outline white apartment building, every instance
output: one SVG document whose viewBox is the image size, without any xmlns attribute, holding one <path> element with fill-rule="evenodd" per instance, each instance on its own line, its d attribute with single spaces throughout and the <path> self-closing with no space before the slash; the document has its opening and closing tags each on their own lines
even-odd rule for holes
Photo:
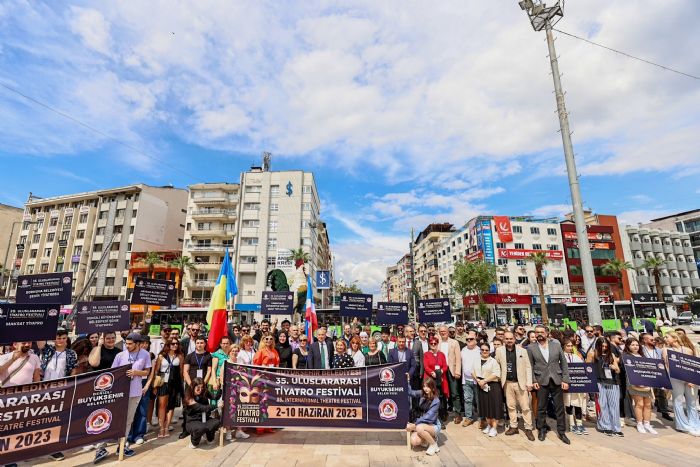
<svg viewBox="0 0 700 467">
<path fill-rule="evenodd" d="M 25 206 L 22 224 L 17 244 L 12 252 L 14 270 L 12 275 L 73 271 L 73 290 L 74 298 L 84 292 L 82 300 L 103 299 L 127 299 L 127 287 L 131 252 L 181 250 L 188 191 L 171 187 L 155 187 L 142 184 L 135 185 L 47 198 L 39 198 L 31 194 Z M 15 297 L 16 280 L 9 284 L 9 297 Z"/>
<path fill-rule="evenodd" d="M 451 236 L 442 238 L 438 253 L 440 297 L 448 297 L 450 298 L 453 309 L 460 309 L 463 307 L 462 302 L 462 297 L 457 296 L 453 289 L 452 280 L 455 265 L 459 260 L 464 261 L 469 247 L 469 235 L 467 225 L 454 232 Z"/>
<path fill-rule="evenodd" d="M 414 253 L 414 270 L 416 291 L 420 299 L 439 298 L 441 292 L 439 282 L 439 274 L 438 253 L 441 251 L 442 239 L 451 237 L 454 231 L 453 225 L 448 223 L 434 223 L 428 225 L 424 230 L 420 232 L 415 240 L 413 247 Z"/>
</svg>

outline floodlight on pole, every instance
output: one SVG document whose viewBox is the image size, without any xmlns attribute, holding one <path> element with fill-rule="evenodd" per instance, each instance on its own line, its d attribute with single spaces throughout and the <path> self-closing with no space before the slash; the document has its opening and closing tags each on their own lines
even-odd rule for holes
<svg viewBox="0 0 700 467">
<path fill-rule="evenodd" d="M 548 6 L 540 0 L 524 0 L 517 3 L 527 13 L 534 31 L 546 30 L 546 34 L 551 68 L 555 91 L 562 140 L 571 196 L 575 224 L 587 305 L 589 324 L 602 324 L 602 319 L 590 248 L 581 195 L 567 112 L 562 87 L 552 31 L 552 27 L 563 17 L 564 0 L 556 1 L 553 6 Z"/>
</svg>

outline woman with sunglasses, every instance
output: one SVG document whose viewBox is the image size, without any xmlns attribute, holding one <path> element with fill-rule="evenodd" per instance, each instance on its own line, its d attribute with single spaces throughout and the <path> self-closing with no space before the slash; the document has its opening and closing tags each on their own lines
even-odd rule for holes
<svg viewBox="0 0 700 467">
<path fill-rule="evenodd" d="M 597 418 L 597 426 L 599 431 L 608 436 L 612 436 L 623 437 L 624 435 L 621 430 L 619 405 L 620 401 L 619 372 L 620 374 L 619 360 L 612 352 L 610 342 L 605 338 L 601 337 L 596 340 L 593 351 L 589 352 L 586 361 L 593 364 L 597 377 L 599 390 L 598 397 L 598 403 L 600 408 L 600 412 Z"/>
<path fill-rule="evenodd" d="M 299 337 L 299 347 L 293 351 L 292 360 L 292 368 L 299 369 L 307 369 L 308 345 L 308 336 L 302 333 Z"/>
<path fill-rule="evenodd" d="M 269 332 L 264 332 L 260 341 L 260 347 L 253 358 L 253 364 L 258 366 L 275 367 L 279 367 L 280 361 L 280 356 L 276 349 L 273 335 Z"/>
<path fill-rule="evenodd" d="M 203 435 L 210 444 L 214 440 L 215 434 L 220 425 L 220 421 L 212 416 L 212 412 L 216 411 L 217 406 L 210 403 L 213 399 L 206 389 L 203 378 L 193 378 L 192 385 L 188 386 L 185 396 L 185 414 L 187 421 L 187 430 L 190 435 L 190 448 L 197 448 Z"/>
<path fill-rule="evenodd" d="M 497 431 L 498 421 L 504 418 L 503 404 L 503 394 L 500 382 L 501 369 L 499 364 L 490 354 L 490 347 L 487 343 L 483 343 L 479 346 L 480 350 L 480 359 L 476 361 L 472 370 L 472 376 L 479 386 L 479 390 L 478 394 L 480 415 L 486 419 L 486 426 L 482 432 L 491 437 L 497 436 Z"/>
<path fill-rule="evenodd" d="M 278 342 L 276 346 L 276 349 L 279 355 L 280 362 L 278 367 L 285 368 L 292 368 L 292 358 L 293 350 L 289 342 L 288 332 L 282 330 L 277 334 Z"/>
<path fill-rule="evenodd" d="M 439 452 L 439 448 L 437 442 L 438 436 L 441 430 L 441 425 L 438 419 L 440 404 L 439 394 L 434 379 L 427 377 L 423 382 L 422 391 L 411 391 L 411 395 L 420 398 L 417 408 L 419 414 L 414 423 L 408 423 L 405 430 L 411 434 L 410 440 L 413 447 L 423 446 L 427 448 L 426 454 L 431 456 Z"/>
<path fill-rule="evenodd" d="M 158 408 L 159 431 L 158 438 L 164 438 L 169 436 L 170 426 L 174 414 L 174 410 L 179 404 L 180 397 L 182 396 L 182 387 L 184 363 L 184 355 L 182 354 L 179 341 L 176 338 L 171 340 L 166 347 L 165 345 L 159 354 L 153 367 L 162 380 L 162 385 L 156 389 Z"/>
</svg>

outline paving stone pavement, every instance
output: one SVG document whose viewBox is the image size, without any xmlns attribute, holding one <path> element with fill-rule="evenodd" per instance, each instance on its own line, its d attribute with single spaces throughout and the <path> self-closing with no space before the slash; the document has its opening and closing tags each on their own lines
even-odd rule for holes
<svg viewBox="0 0 700 467">
<path fill-rule="evenodd" d="M 596 432 L 594 425 L 588 423 L 589 436 L 568 435 L 573 443 L 568 446 L 560 442 L 554 432 L 550 432 L 544 442 L 527 440 L 522 431 L 519 435 L 490 438 L 484 435 L 474 426 L 466 428 L 450 423 L 440 437 L 440 453 L 436 456 L 427 456 L 423 450 L 413 451 L 407 447 L 405 431 L 362 431 L 354 430 L 286 429 L 258 436 L 254 434 L 248 440 L 225 443 L 224 447 L 218 447 L 218 437 L 215 443 L 207 445 L 203 443 L 198 449 L 189 449 L 189 440 L 178 440 L 175 434 L 167 440 L 149 439 L 142 446 L 134 446 L 136 456 L 123 460 L 122 465 L 163 466 L 197 466 L 286 467 L 347 466 L 356 467 L 413 466 L 417 467 L 458 466 L 486 466 L 490 467 L 544 465 L 585 466 L 597 465 L 636 466 L 669 465 L 700 466 L 700 439 L 675 431 L 670 424 L 653 421 L 659 436 L 639 434 L 634 427 L 624 427 L 625 438 L 611 438 Z M 92 466 L 94 451 L 84 453 L 77 450 L 66 453 L 65 466 Z M 45 458 L 20 463 L 20 466 L 56 464 L 51 459 Z M 113 454 L 99 465 L 121 465 Z M 114 454 L 115 445 L 108 449 Z"/>
</svg>

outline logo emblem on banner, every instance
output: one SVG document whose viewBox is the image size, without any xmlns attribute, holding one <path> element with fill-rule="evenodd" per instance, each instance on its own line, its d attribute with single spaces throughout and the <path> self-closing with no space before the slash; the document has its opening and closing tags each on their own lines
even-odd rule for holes
<svg viewBox="0 0 700 467">
<path fill-rule="evenodd" d="M 513 241 L 513 237 L 511 225 L 509 217 L 505 216 L 494 216 L 494 222 L 496 226 L 496 230 L 498 237 L 500 241 L 505 243 Z"/>
<path fill-rule="evenodd" d="M 586 366 L 586 371 L 587 373 L 591 373 L 593 372 L 593 368 L 589 366 L 587 368 Z"/>
<path fill-rule="evenodd" d="M 63 278 L 62 281 L 65 284 L 69 284 L 71 281 L 71 277 L 67 276 Z"/>
<path fill-rule="evenodd" d="M 51 309 L 47 311 L 48 316 L 54 317 L 58 315 L 58 310 L 56 309 Z"/>
<path fill-rule="evenodd" d="M 96 435 L 106 431 L 110 428 L 112 420 L 112 415 L 111 411 L 105 408 L 101 408 L 92 412 L 87 418 L 85 423 L 86 427 L 86 433 Z"/>
<path fill-rule="evenodd" d="M 105 391 L 111 389 L 113 385 L 114 381 L 114 377 L 112 373 L 107 372 L 100 375 L 95 379 L 93 387 L 95 391 Z"/>
<path fill-rule="evenodd" d="M 395 375 L 392 369 L 388 368 L 386 368 L 381 371 L 380 376 L 380 381 L 383 383 L 388 384 L 393 383 L 394 379 L 395 379 Z"/>
<path fill-rule="evenodd" d="M 378 407 L 379 417 L 384 420 L 389 421 L 396 419 L 398 415 L 398 407 L 396 403 L 391 399 L 385 399 L 380 402 Z"/>
</svg>

